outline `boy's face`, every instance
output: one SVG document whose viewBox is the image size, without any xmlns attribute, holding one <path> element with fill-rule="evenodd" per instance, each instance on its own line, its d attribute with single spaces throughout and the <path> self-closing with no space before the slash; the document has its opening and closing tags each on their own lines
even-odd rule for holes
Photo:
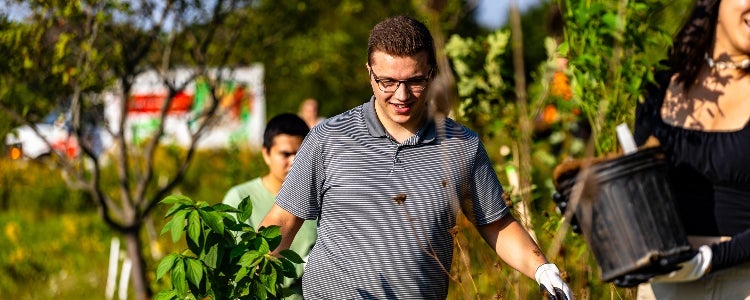
<svg viewBox="0 0 750 300">
<path fill-rule="evenodd" d="M 270 148 L 263 148 L 262 155 L 266 164 L 269 168 L 269 172 L 272 177 L 279 182 L 283 182 L 290 169 L 293 160 L 302 143 L 303 139 L 302 137 L 294 136 L 285 134 L 281 134 L 274 137 L 272 145 Z"/>
</svg>

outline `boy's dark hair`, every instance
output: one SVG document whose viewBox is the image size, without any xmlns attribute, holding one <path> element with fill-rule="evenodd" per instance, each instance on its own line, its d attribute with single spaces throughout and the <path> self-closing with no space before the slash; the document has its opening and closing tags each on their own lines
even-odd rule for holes
<svg viewBox="0 0 750 300">
<path fill-rule="evenodd" d="M 436 69 L 436 56 L 433 38 L 427 27 L 422 23 L 412 18 L 404 16 L 397 16 L 388 18 L 375 25 L 370 34 L 368 45 L 368 64 L 372 66 L 372 54 L 377 51 L 383 52 L 395 56 L 414 56 L 424 51 L 427 53 L 430 66 Z"/>
<path fill-rule="evenodd" d="M 264 131 L 263 144 L 263 148 L 270 149 L 273 145 L 273 140 L 277 135 L 284 134 L 303 138 L 309 133 L 309 127 L 302 119 L 295 114 L 289 113 L 283 113 L 274 117 L 268 122 Z"/>
</svg>

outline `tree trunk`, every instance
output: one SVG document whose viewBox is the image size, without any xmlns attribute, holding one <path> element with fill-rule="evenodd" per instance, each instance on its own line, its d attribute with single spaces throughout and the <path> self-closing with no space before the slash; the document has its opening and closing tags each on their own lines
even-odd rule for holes
<svg viewBox="0 0 750 300">
<path fill-rule="evenodd" d="M 126 242 L 127 252 L 132 264 L 131 277 L 136 297 L 136 299 L 143 300 L 150 299 L 152 295 L 146 274 L 146 265 L 142 251 L 142 242 L 139 236 L 140 226 L 127 231 L 126 231 L 124 235 Z"/>
</svg>

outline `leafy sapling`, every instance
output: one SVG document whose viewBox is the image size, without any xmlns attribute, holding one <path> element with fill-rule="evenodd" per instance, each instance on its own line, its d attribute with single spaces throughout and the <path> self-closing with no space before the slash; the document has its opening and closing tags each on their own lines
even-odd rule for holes
<svg viewBox="0 0 750 300">
<path fill-rule="evenodd" d="M 172 240 L 176 243 L 186 231 L 187 249 L 179 253 L 173 253 L 163 258 L 158 266 L 156 276 L 157 280 L 170 273 L 172 289 L 163 291 L 157 294 L 155 299 L 160 300 L 187 299 L 202 299 L 208 297 L 215 299 L 281 299 L 291 294 L 290 290 L 281 287 L 284 277 L 297 278 L 294 265 L 304 262 L 298 254 L 290 250 L 281 251 L 282 258 L 271 253 L 281 242 L 279 226 L 263 227 L 257 231 L 245 221 L 250 218 L 252 211 L 252 203 L 247 196 L 236 208 L 220 203 L 212 205 L 201 201 L 196 202 L 184 195 L 171 195 L 162 200 L 162 204 L 173 204 L 164 217 L 170 219 L 164 226 L 160 234 L 170 232 Z"/>
</svg>

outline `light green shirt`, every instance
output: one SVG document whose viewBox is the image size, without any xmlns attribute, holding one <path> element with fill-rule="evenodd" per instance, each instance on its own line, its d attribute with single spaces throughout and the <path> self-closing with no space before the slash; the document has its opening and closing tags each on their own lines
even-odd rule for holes
<svg viewBox="0 0 750 300">
<path fill-rule="evenodd" d="M 251 217 L 246 222 L 257 230 L 258 226 L 274 204 L 275 196 L 267 189 L 262 184 L 261 178 L 259 177 L 249 181 L 235 186 L 230 189 L 225 196 L 222 202 L 233 207 L 237 207 L 244 197 L 250 196 L 253 207 Z M 306 220 L 301 227 L 295 236 L 290 248 L 302 257 L 305 262 L 309 253 L 317 238 L 317 220 Z M 285 299 L 302 299 L 301 292 L 301 280 L 294 280 L 289 278 L 285 278 L 283 287 L 290 287 L 297 293 Z M 296 271 L 299 276 L 303 274 L 305 263 L 295 265 Z"/>
</svg>

